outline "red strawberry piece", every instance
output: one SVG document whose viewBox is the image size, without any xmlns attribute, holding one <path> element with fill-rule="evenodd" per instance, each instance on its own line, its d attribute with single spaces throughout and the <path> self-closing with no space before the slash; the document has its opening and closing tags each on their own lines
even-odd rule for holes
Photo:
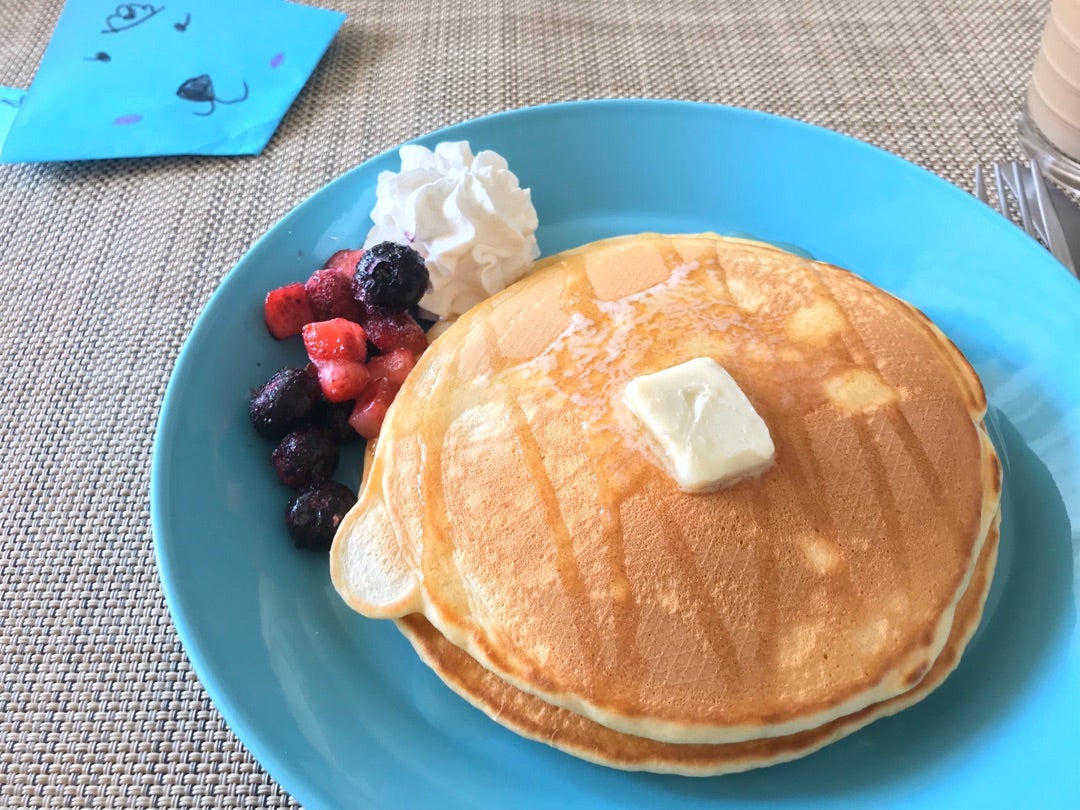
<svg viewBox="0 0 1080 810">
<path fill-rule="evenodd" d="M 356 250 L 343 250 L 335 252 L 327 261 L 325 267 L 327 269 L 337 270 L 348 274 L 350 281 L 354 275 L 360 259 L 363 255 L 364 249 L 358 249 Z"/>
<path fill-rule="evenodd" d="M 332 360 L 316 362 L 318 379 L 324 398 L 331 403 L 339 403 L 355 399 L 369 386 L 371 375 L 364 363 L 345 360 Z"/>
<path fill-rule="evenodd" d="M 322 269 L 314 272 L 304 286 L 309 300 L 314 321 L 324 321 L 336 318 L 343 318 L 357 322 L 363 321 L 366 309 L 355 297 L 352 276 L 334 269 Z"/>
<path fill-rule="evenodd" d="M 311 307 L 304 285 L 300 283 L 293 283 L 272 290 L 267 294 L 264 303 L 264 318 L 268 330 L 277 340 L 300 334 L 303 326 L 313 320 Z"/>
<path fill-rule="evenodd" d="M 366 365 L 373 380 L 382 379 L 388 380 L 395 389 L 400 388 L 408 374 L 416 364 L 417 360 L 416 356 L 407 349 L 399 348 L 371 358 Z"/>
<path fill-rule="evenodd" d="M 363 322 L 369 341 L 383 353 L 400 348 L 410 351 L 414 356 L 419 357 L 427 347 L 427 338 L 421 326 L 406 312 L 389 313 L 381 310 L 373 310 L 368 313 Z"/>
<path fill-rule="evenodd" d="M 366 330 L 358 324 L 343 318 L 336 318 L 330 320 L 307 323 L 302 330 L 303 340 L 310 359 L 317 366 L 321 367 L 323 361 L 344 361 L 363 364 L 367 357 Z"/>
<path fill-rule="evenodd" d="M 396 389 L 387 378 L 381 378 L 372 381 L 357 398 L 349 423 L 364 439 L 374 439 L 379 435 L 386 413 L 396 394 Z"/>
</svg>

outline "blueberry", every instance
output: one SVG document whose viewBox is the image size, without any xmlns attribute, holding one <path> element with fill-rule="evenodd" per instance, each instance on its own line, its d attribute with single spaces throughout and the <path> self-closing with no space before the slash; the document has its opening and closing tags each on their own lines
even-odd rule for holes
<svg viewBox="0 0 1080 810">
<path fill-rule="evenodd" d="M 338 445 L 344 445 L 359 439 L 359 435 L 349 422 L 350 417 L 356 404 L 352 400 L 333 404 L 323 399 L 313 415 L 313 424 L 327 431 L 332 441 Z"/>
<path fill-rule="evenodd" d="M 423 259 L 417 251 L 410 247 L 392 242 L 383 242 L 366 249 L 358 264 L 354 278 L 354 289 L 356 297 L 362 302 L 381 309 L 396 312 L 404 311 L 416 305 L 428 289 L 430 276 Z"/>
<path fill-rule="evenodd" d="M 338 448 L 326 431 L 320 428 L 308 427 L 287 434 L 281 441 L 272 453 L 272 463 L 281 481 L 289 487 L 296 488 L 328 480 L 336 470 L 339 460 Z"/>
<path fill-rule="evenodd" d="M 297 547 L 320 551 L 329 550 L 338 527 L 346 514 L 356 501 L 355 493 L 336 481 L 327 481 L 322 483 L 310 485 L 300 490 L 288 505 L 285 518 L 288 530 Z"/>
<path fill-rule="evenodd" d="M 305 369 L 285 368 L 276 373 L 256 391 L 250 402 L 249 413 L 254 428 L 259 435 L 271 439 L 279 439 L 308 420 L 321 397 L 320 385 Z"/>
</svg>

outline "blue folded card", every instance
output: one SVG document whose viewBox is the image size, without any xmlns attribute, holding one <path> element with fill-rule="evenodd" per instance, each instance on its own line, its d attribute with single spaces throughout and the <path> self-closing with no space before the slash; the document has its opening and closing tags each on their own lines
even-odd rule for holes
<svg viewBox="0 0 1080 810">
<path fill-rule="evenodd" d="M 151 3 L 117 3 L 113 0 L 69 0 L 61 15 L 32 84 L 20 102 L 0 105 L 16 109 L 0 157 L 6 163 L 185 154 L 227 155 L 260 153 L 343 22 L 345 14 L 279 0 L 157 0 Z M 0 102 L 13 92 L 5 88 L 0 94 Z M 0 108 L 0 133 L 5 122 Z"/>
<path fill-rule="evenodd" d="M 25 91 L 14 88 L 0 86 L 0 144 L 3 142 L 21 106 L 22 101 L 26 94 Z"/>
</svg>

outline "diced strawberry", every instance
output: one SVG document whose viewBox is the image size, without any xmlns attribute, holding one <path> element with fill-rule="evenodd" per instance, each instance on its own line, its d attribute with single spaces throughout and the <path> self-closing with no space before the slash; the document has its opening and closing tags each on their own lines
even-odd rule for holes
<svg viewBox="0 0 1080 810">
<path fill-rule="evenodd" d="M 303 340 L 310 359 L 319 367 L 323 361 L 344 361 L 364 364 L 367 354 L 366 333 L 364 328 L 358 324 L 343 318 L 335 318 L 330 320 L 307 323 L 302 330 Z"/>
<path fill-rule="evenodd" d="M 360 259 L 363 255 L 364 249 L 358 249 L 356 250 L 341 250 L 334 253 L 325 264 L 325 268 L 345 272 L 351 277 L 355 274 L 356 269 Z"/>
<path fill-rule="evenodd" d="M 315 321 L 324 321 L 336 318 L 343 318 L 359 323 L 364 319 L 365 308 L 354 295 L 352 277 L 344 272 L 329 268 L 315 271 L 304 285 Z"/>
<path fill-rule="evenodd" d="M 386 413 L 397 391 L 387 378 L 380 378 L 372 381 L 357 398 L 349 423 L 364 439 L 374 439 L 379 435 Z"/>
<path fill-rule="evenodd" d="M 370 342 L 384 353 L 400 347 L 409 351 L 418 358 L 428 346 L 427 338 L 421 326 L 406 312 L 389 313 L 378 310 L 371 310 L 362 322 Z"/>
<path fill-rule="evenodd" d="M 344 402 L 355 399 L 368 387 L 371 380 L 370 372 L 363 363 L 351 361 L 330 361 L 316 362 L 318 380 L 324 397 L 328 401 L 334 403 Z"/>
<path fill-rule="evenodd" d="M 264 303 L 264 318 L 268 330 L 277 340 L 300 334 L 303 326 L 313 320 L 311 307 L 303 284 L 293 283 L 272 290 L 267 294 Z"/>
<path fill-rule="evenodd" d="M 367 367 L 373 380 L 380 379 L 387 379 L 395 389 L 400 388 L 408 374 L 416 364 L 417 358 L 412 352 L 406 349 L 398 348 L 372 358 L 368 360 Z"/>
</svg>

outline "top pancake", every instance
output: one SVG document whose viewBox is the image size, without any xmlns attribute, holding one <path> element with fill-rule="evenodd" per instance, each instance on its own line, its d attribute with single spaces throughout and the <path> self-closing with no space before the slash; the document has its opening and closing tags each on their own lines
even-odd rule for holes
<svg viewBox="0 0 1080 810">
<path fill-rule="evenodd" d="M 975 374 L 954 346 L 918 311 L 844 270 L 797 257 L 764 244 L 709 235 L 642 235 L 602 241 L 545 260 L 531 275 L 467 313 L 431 346 L 405 384 L 387 416 L 358 501 L 339 529 L 330 560 L 333 582 L 349 604 L 368 616 L 394 618 L 420 612 L 449 640 L 516 687 L 621 732 L 674 743 L 722 743 L 799 732 L 905 692 L 918 682 L 939 654 L 997 508 L 1000 469 L 980 424 L 986 401 Z M 714 357 L 733 376 L 768 426 L 776 448 L 775 465 L 762 476 L 709 494 L 686 494 L 665 472 L 620 397 L 629 379 L 702 356 Z"/>
</svg>

